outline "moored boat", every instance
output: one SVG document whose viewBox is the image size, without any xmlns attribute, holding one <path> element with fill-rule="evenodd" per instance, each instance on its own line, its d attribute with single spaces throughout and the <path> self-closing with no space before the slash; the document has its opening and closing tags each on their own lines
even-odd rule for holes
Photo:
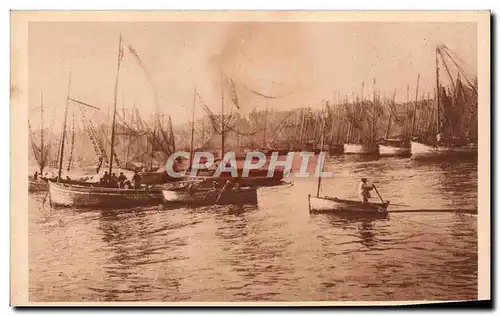
<svg viewBox="0 0 500 316">
<path fill-rule="evenodd" d="M 178 188 L 163 190 L 163 199 L 165 203 L 183 204 L 196 206 L 205 205 L 226 205 L 235 204 L 239 205 L 248 204 L 257 204 L 258 201 L 257 196 L 257 188 L 241 188 L 237 190 L 229 189 L 215 190 L 211 190 L 208 188 L 203 188 L 191 189 L 184 187 Z"/>
<path fill-rule="evenodd" d="M 95 186 L 91 184 L 85 185 L 81 184 L 77 185 L 73 184 L 59 183 L 48 181 L 49 191 L 49 195 L 50 203 L 54 205 L 65 206 L 90 207 L 115 207 L 119 208 L 142 205 L 160 204 L 163 200 L 161 188 L 128 189 L 113 188 L 109 187 Z"/>
<path fill-rule="evenodd" d="M 411 141 L 411 153 L 412 159 L 420 160 L 429 159 L 453 158 L 457 158 L 468 157 L 473 158 L 477 156 L 477 145 L 475 144 L 462 145 L 458 146 L 433 144 L 435 145 L 426 144 L 414 141 Z"/>
<path fill-rule="evenodd" d="M 384 142 L 379 144 L 379 155 L 382 156 L 390 156 L 409 157 L 411 154 L 411 149 L 409 144 L 408 143 L 401 140 L 396 140 L 386 139 L 383 141 Z"/>
<path fill-rule="evenodd" d="M 48 185 L 46 181 L 40 180 L 34 181 L 36 180 L 29 179 L 28 188 L 28 192 L 32 193 L 34 192 L 38 192 L 47 191 L 48 189 Z"/>
<path fill-rule="evenodd" d="M 384 201 L 384 203 L 374 203 L 357 201 L 340 199 L 333 197 L 315 197 L 310 195 L 308 196 L 309 202 L 309 209 L 310 213 L 327 213 L 347 215 L 354 215 L 369 216 L 384 217 L 388 215 L 388 211 L 387 210 L 390 203 L 389 201 Z"/>
<path fill-rule="evenodd" d="M 330 154 L 340 154 L 344 153 L 344 144 L 340 143 L 330 143 L 329 146 L 328 150 Z"/>
<path fill-rule="evenodd" d="M 185 180 L 200 181 L 204 181 L 207 183 L 211 183 L 211 181 L 215 181 L 223 183 L 228 180 L 232 182 L 236 182 L 243 186 L 266 186 L 275 185 L 281 183 L 283 179 L 284 175 L 284 170 L 275 170 L 273 177 L 268 177 L 268 170 L 264 169 L 250 170 L 248 177 L 241 177 L 242 169 L 238 169 L 238 177 L 233 177 L 230 173 L 226 172 L 222 172 L 218 177 L 214 176 L 214 171 L 210 170 L 200 170 L 196 176 L 192 176 L 188 173 L 184 178 Z"/>
<path fill-rule="evenodd" d="M 344 154 L 356 154 L 371 155 L 375 155 L 379 154 L 379 146 L 376 144 L 364 144 L 348 143 L 343 144 Z"/>
</svg>

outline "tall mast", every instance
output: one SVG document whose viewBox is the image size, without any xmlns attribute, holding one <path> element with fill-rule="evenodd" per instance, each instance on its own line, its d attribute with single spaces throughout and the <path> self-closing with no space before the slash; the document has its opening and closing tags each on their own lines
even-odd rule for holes
<svg viewBox="0 0 500 316">
<path fill-rule="evenodd" d="M 221 156 L 220 158 L 222 159 L 224 155 L 225 145 L 225 125 L 224 106 L 224 93 L 223 80 L 222 71 L 220 71 L 221 85 Z"/>
<path fill-rule="evenodd" d="M 192 167 L 194 143 L 194 125 L 195 113 L 196 95 L 196 88 L 194 88 L 193 101 L 192 115 L 191 128 L 191 132 L 190 151 L 190 168 Z"/>
<path fill-rule="evenodd" d="M 438 60 L 439 46 L 436 46 L 436 73 L 436 122 L 437 134 L 440 134 L 440 112 L 439 114 L 440 106 L 440 91 L 439 72 L 439 65 Z"/>
<path fill-rule="evenodd" d="M 324 142 L 324 134 L 325 120 L 325 116 L 327 115 L 323 115 L 323 117 L 321 127 L 321 131 L 320 152 L 320 156 L 323 152 Z M 318 175 L 317 192 L 317 197 L 319 197 L 321 182 L 321 174 Z"/>
<path fill-rule="evenodd" d="M 375 132 L 375 113 L 376 103 L 375 105 L 376 99 L 376 92 L 375 88 L 376 84 L 376 80 L 374 77 L 373 82 L 373 105 L 371 122 L 371 126 L 372 128 L 370 136 L 370 144 L 373 144 L 374 140 Z"/>
<path fill-rule="evenodd" d="M 108 170 L 109 176 L 111 176 L 112 172 L 113 161 L 114 155 L 114 147 L 115 127 L 116 113 L 117 99 L 118 83 L 120 66 L 122 57 L 123 57 L 122 46 L 122 36 L 121 33 L 119 38 L 118 57 L 117 68 L 115 80 L 114 96 L 113 113 L 112 123 L 111 136 L 110 151 L 109 172 Z"/>
<path fill-rule="evenodd" d="M 388 121 L 388 124 L 385 137 L 387 139 L 389 138 L 391 125 L 392 121 L 393 110 L 395 105 L 395 99 L 396 91 L 394 91 L 394 92 L 391 103 L 392 105 L 392 109 L 390 106 L 390 113 Z"/>
<path fill-rule="evenodd" d="M 43 107 L 43 93 L 44 92 L 40 91 L 41 105 L 41 143 L 40 162 L 40 173 L 42 177 L 43 175 L 43 171 L 45 163 L 44 150 L 44 127 Z"/>
<path fill-rule="evenodd" d="M 414 131 L 415 127 L 417 111 L 418 93 L 419 84 L 420 74 L 418 74 L 417 79 L 416 89 L 415 96 L 414 110 L 412 123 L 411 134 L 410 136 L 413 136 Z"/>
<path fill-rule="evenodd" d="M 150 166 L 150 170 L 152 170 L 153 166 L 153 162 L 155 150 L 155 148 L 154 144 L 157 140 L 157 127 L 158 125 L 156 120 L 155 119 L 153 134 L 153 138 L 151 144 L 151 149 Z"/>
<path fill-rule="evenodd" d="M 61 178 L 62 172 L 62 167 L 64 155 L 64 148 L 66 133 L 67 120 L 67 116 L 69 101 L 70 90 L 71 82 L 71 72 L 70 72 L 68 85 L 68 89 L 65 108 L 65 116 L 63 126 L 62 138 L 61 143 L 59 158 L 59 162 L 58 177 L 57 182 L 58 180 L 58 183 Z"/>
<path fill-rule="evenodd" d="M 267 132 L 268 118 L 268 102 L 266 99 L 266 107 L 265 111 L 264 126 L 263 136 L 262 147 L 265 148 L 266 148 L 266 136 Z"/>
</svg>

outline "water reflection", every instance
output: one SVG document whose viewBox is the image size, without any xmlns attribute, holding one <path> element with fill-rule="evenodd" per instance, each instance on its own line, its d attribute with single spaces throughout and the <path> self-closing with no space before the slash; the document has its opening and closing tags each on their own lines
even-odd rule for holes
<svg viewBox="0 0 500 316">
<path fill-rule="evenodd" d="M 156 208 L 84 212 L 63 208 L 52 213 L 50 221 L 43 221 L 45 214 L 39 207 L 43 195 L 30 195 L 29 237 L 30 299 L 39 301 L 56 300 L 90 300 L 219 301 L 270 300 L 301 301 L 308 300 L 473 299 L 477 297 L 477 218 L 452 214 L 418 213 L 391 214 L 387 219 L 348 218 L 324 214 L 308 214 L 307 193 L 316 193 L 316 178 L 295 179 L 293 186 L 259 189 L 259 206 L 246 207 Z M 376 181 L 382 197 L 394 203 L 408 204 L 412 209 L 466 207 L 477 205 L 477 169 L 474 164 L 464 163 L 453 165 L 438 163 L 423 164 L 406 159 L 383 159 L 352 162 L 352 158 L 337 157 L 328 161 L 336 176 L 322 181 L 322 194 L 357 199 L 357 186 L 360 175 Z"/>
</svg>

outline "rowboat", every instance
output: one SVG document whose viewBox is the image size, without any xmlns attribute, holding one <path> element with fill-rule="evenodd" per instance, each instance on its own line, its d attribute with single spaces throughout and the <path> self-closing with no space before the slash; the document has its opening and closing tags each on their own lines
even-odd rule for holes
<svg viewBox="0 0 500 316">
<path fill-rule="evenodd" d="M 310 195 L 308 196 L 309 202 L 309 213 L 328 213 L 342 215 L 354 215 L 365 216 L 384 217 L 388 215 L 387 209 L 391 201 L 385 201 L 382 203 L 373 203 L 350 200 L 340 199 L 333 197 L 315 197 Z"/>
<path fill-rule="evenodd" d="M 89 207 L 118 207 L 120 208 L 133 206 L 157 204 L 161 203 L 163 199 L 161 188 L 128 189 L 114 188 L 98 186 L 91 184 L 86 185 L 80 184 L 79 185 L 53 182 L 48 180 L 49 190 L 49 200 L 52 205 L 66 206 Z"/>
<path fill-rule="evenodd" d="M 46 181 L 40 180 L 36 180 L 29 179 L 28 190 L 28 192 L 38 192 L 47 191 L 48 189 L 48 185 Z"/>
<path fill-rule="evenodd" d="M 344 154 L 354 154 L 373 155 L 377 155 L 379 152 L 379 146 L 376 144 L 369 144 L 371 145 L 363 144 L 349 143 L 345 143 L 344 146 Z"/>
<path fill-rule="evenodd" d="M 458 146 L 448 145 L 430 145 L 414 141 L 411 141 L 411 153 L 412 159 L 433 159 L 450 158 L 469 157 L 473 157 L 477 156 L 477 144 L 471 144 Z"/>
<path fill-rule="evenodd" d="M 257 196 L 257 188 L 241 188 L 238 190 L 220 190 L 212 191 L 207 188 L 202 188 L 191 190 L 184 187 L 182 188 L 176 188 L 167 190 L 163 190 L 163 198 L 165 203 L 185 204 L 190 206 L 194 205 L 198 206 L 203 205 L 226 205 L 235 204 L 239 205 L 248 204 L 257 204 L 258 201 Z"/>
</svg>

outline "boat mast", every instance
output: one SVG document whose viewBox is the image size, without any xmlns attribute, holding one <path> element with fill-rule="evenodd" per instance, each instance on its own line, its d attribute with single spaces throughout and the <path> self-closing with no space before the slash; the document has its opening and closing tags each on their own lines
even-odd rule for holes
<svg viewBox="0 0 500 316">
<path fill-rule="evenodd" d="M 439 73 L 439 66 L 438 59 L 439 47 L 437 44 L 436 49 L 435 55 L 436 65 L 436 124 L 437 134 L 440 134 L 440 112 L 439 114 L 440 106 L 440 92 Z"/>
<path fill-rule="evenodd" d="M 324 141 L 324 137 L 325 119 L 325 115 L 323 115 L 322 123 L 321 128 L 321 138 L 320 145 L 321 143 L 320 151 L 320 155 L 324 154 L 323 153 Z M 321 174 L 318 175 L 317 192 L 317 197 L 319 197 L 320 190 L 321 184 Z"/>
<path fill-rule="evenodd" d="M 391 104 L 392 104 L 392 108 L 390 107 L 389 106 L 390 112 L 389 118 L 388 120 L 388 124 L 385 137 L 387 139 L 389 138 L 391 125 L 392 122 L 393 110 L 395 106 L 395 99 L 396 91 L 394 91 Z"/>
<path fill-rule="evenodd" d="M 44 150 L 44 124 L 43 119 L 44 121 L 43 112 L 43 92 L 41 89 L 40 93 L 41 101 L 41 143 L 40 162 L 40 175 L 43 176 L 43 171 L 45 163 Z"/>
<path fill-rule="evenodd" d="M 57 179 L 58 183 L 61 178 L 62 173 L 62 169 L 64 154 L 64 146 L 66 134 L 67 116 L 69 102 L 69 98 L 71 82 L 71 72 L 70 72 L 68 85 L 68 89 L 65 108 L 65 116 L 63 126 L 62 138 L 61 143 L 59 158 L 59 162 L 58 177 Z"/>
<path fill-rule="evenodd" d="M 115 127 L 116 113 L 117 99 L 118 83 L 120 66 L 122 57 L 123 57 L 122 46 L 122 36 L 120 33 L 119 42 L 118 55 L 117 70 L 115 80 L 114 96 L 113 113 L 111 133 L 110 155 L 109 164 L 109 176 L 111 176 L 112 172 L 113 161 L 114 155 L 114 147 Z"/>
<path fill-rule="evenodd" d="M 196 95 L 196 88 L 194 88 L 193 101 L 192 115 L 191 128 L 191 132 L 190 151 L 190 161 L 189 159 L 190 165 L 190 170 L 192 167 L 193 156 L 194 138 L 194 121 L 195 113 Z"/>
<path fill-rule="evenodd" d="M 266 105 L 264 121 L 263 139 L 262 144 L 262 148 L 266 148 L 266 136 L 267 132 L 268 118 L 268 102 L 266 99 Z"/>
<path fill-rule="evenodd" d="M 411 134 L 410 136 L 413 136 L 415 128 L 416 119 L 417 111 L 418 93 L 419 84 L 420 74 L 418 74 L 417 79 L 416 89 L 415 96 L 414 110 L 412 123 Z"/>
<path fill-rule="evenodd" d="M 375 128 L 375 113 L 376 103 L 375 105 L 376 99 L 376 87 L 375 89 L 376 84 L 376 80 L 374 77 L 373 82 L 373 105 L 371 121 L 371 127 L 370 140 L 370 144 L 374 144 Z"/>
<path fill-rule="evenodd" d="M 224 97 L 223 80 L 222 71 L 220 71 L 221 85 L 221 156 L 220 158 L 222 159 L 224 155 L 225 145 L 225 126 L 224 107 Z"/>
</svg>

